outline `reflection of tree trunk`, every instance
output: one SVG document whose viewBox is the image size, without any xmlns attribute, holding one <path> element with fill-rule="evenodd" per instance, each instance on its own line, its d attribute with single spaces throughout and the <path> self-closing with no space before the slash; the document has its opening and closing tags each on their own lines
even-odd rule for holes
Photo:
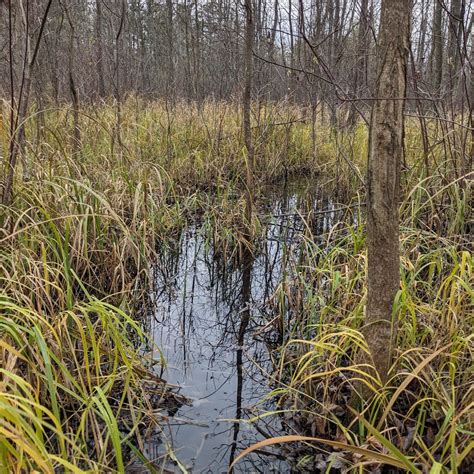
<svg viewBox="0 0 474 474">
<path fill-rule="evenodd" d="M 241 290 L 241 318 L 238 332 L 236 358 L 237 378 L 236 405 L 236 421 L 233 425 L 233 437 L 229 461 L 229 466 L 233 463 L 236 454 L 240 427 L 240 421 L 242 418 L 242 409 L 243 377 L 243 348 L 245 340 L 245 335 L 250 319 L 251 287 L 251 276 L 253 264 L 253 257 L 251 252 L 246 248 L 243 258 L 242 285 Z"/>
<path fill-rule="evenodd" d="M 383 0 L 378 46 L 376 98 L 372 112 L 369 143 L 367 223 L 368 263 L 368 288 L 366 322 L 364 332 L 374 363 L 382 382 L 386 382 L 391 361 L 391 350 L 397 322 L 391 319 L 395 297 L 400 285 L 399 224 L 399 196 L 400 166 L 403 149 L 404 126 L 403 117 L 405 100 L 399 100 L 406 95 L 406 79 L 409 42 L 411 0 Z"/>
</svg>

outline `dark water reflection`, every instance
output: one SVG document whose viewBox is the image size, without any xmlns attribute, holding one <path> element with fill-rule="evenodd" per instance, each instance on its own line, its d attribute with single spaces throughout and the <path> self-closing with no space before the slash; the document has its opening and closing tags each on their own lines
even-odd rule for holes
<svg viewBox="0 0 474 474">
<path fill-rule="evenodd" d="M 161 348 L 168 364 L 164 377 L 170 383 L 180 385 L 182 394 L 191 399 L 192 405 L 180 407 L 165 430 L 165 438 L 186 470 L 197 473 L 214 473 L 227 472 L 229 465 L 241 450 L 264 438 L 264 434 L 280 435 L 283 429 L 277 416 L 266 418 L 256 424 L 234 421 L 247 419 L 265 409 L 272 410 L 272 401 L 256 406 L 269 391 L 272 370 L 271 349 L 280 336 L 269 323 L 275 316 L 269 300 L 296 257 L 306 227 L 299 213 L 337 208 L 330 200 L 310 191 L 308 185 L 297 184 L 272 193 L 263 211 L 266 234 L 261 250 L 255 257 L 248 256 L 245 262 L 236 268 L 222 268 L 213 256 L 212 245 L 198 226 L 192 224 L 184 230 L 174 249 L 164 252 L 155 269 L 155 307 L 151 328 L 156 345 Z M 247 457 L 236 466 L 234 472 L 290 472 L 290 467 L 283 459 L 277 448 L 271 447 Z M 311 227 L 315 235 L 327 233 L 337 216 L 335 212 L 327 212 L 312 220 Z M 148 446 L 149 459 L 159 459 L 166 451 L 164 442 L 152 442 Z M 167 464 L 167 468 L 180 473 L 180 467 Z"/>
</svg>

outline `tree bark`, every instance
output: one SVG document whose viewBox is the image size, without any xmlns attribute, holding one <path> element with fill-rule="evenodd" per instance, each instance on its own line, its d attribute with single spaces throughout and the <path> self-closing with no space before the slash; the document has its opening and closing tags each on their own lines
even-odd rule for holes
<svg viewBox="0 0 474 474">
<path fill-rule="evenodd" d="M 451 74 L 456 74 L 459 62 L 459 45 L 460 27 L 462 26 L 461 17 L 461 0 L 451 0 L 451 3 L 449 15 L 449 28 L 448 51 L 448 69 Z"/>
<path fill-rule="evenodd" d="M 357 58 L 354 73 L 354 83 L 353 87 L 356 98 L 360 97 L 367 87 L 368 65 L 367 59 L 369 54 L 368 47 L 369 24 L 368 19 L 368 0 L 361 0 L 360 7 L 359 27 L 357 41 Z M 352 128 L 357 124 L 358 111 L 354 102 L 351 106 L 349 120 L 349 124 Z"/>
<path fill-rule="evenodd" d="M 254 152 L 251 129 L 251 100 L 253 76 L 253 60 L 254 28 L 254 21 L 252 0 L 245 0 L 246 25 L 245 36 L 244 64 L 245 68 L 245 73 L 243 97 L 243 124 L 244 138 L 247 156 L 247 177 L 246 210 L 245 214 L 246 224 L 246 236 L 250 245 L 251 233 L 251 227 L 253 200 L 253 182 L 254 160 Z"/>
<path fill-rule="evenodd" d="M 435 90 L 439 95 L 442 81 L 443 64 L 442 23 L 442 9 L 441 0 L 435 0 L 433 24 L 433 33 L 432 56 L 432 62 L 433 82 Z"/>
<path fill-rule="evenodd" d="M 451 99 L 451 104 L 453 109 L 457 109 L 459 105 L 459 94 L 460 78 L 462 77 L 461 60 L 460 54 L 462 46 L 462 36 L 464 9 L 465 6 L 464 1 L 458 0 L 452 0 L 450 8 L 449 17 L 448 55 L 446 71 L 448 75 L 449 91 Z"/>
<path fill-rule="evenodd" d="M 73 155 L 76 156 L 80 148 L 81 140 L 81 136 L 79 124 L 79 100 L 75 77 L 75 51 L 74 44 L 76 33 L 73 19 L 69 10 L 67 2 L 60 2 L 69 23 L 70 31 L 68 53 L 68 65 L 69 87 L 73 109 L 73 140 L 72 147 Z"/>
<path fill-rule="evenodd" d="M 104 77 L 103 58 L 103 44 L 102 21 L 102 8 L 101 4 L 102 0 L 96 0 L 96 18 L 95 29 L 97 45 L 97 60 L 96 58 L 98 81 L 98 93 L 101 98 L 105 97 L 106 93 Z"/>
<path fill-rule="evenodd" d="M 404 112 L 407 78 L 407 62 L 409 47 L 411 0 L 382 0 L 380 28 L 377 49 L 377 68 L 376 99 L 372 111 L 369 142 L 368 171 L 368 221 L 367 225 L 368 255 L 368 295 L 366 317 L 364 332 L 374 363 L 383 384 L 387 381 L 391 360 L 392 349 L 397 326 L 396 316 L 393 312 L 394 301 L 400 285 L 399 214 L 400 165 L 403 152 L 404 126 Z"/>
<path fill-rule="evenodd" d="M 11 204 L 13 197 L 13 189 L 15 169 L 18 156 L 23 152 L 25 137 L 25 121 L 27 117 L 31 87 L 31 77 L 36 61 L 44 29 L 52 2 L 52 0 L 48 0 L 41 22 L 34 50 L 32 54 L 30 50 L 29 23 L 28 14 L 23 13 L 25 31 L 26 57 L 24 63 L 22 83 L 18 99 L 18 108 L 15 122 L 10 139 L 10 144 L 8 160 L 8 165 L 2 199 L 2 203 L 7 207 Z M 12 26 L 11 21 L 11 5 L 8 5 L 9 9 L 9 23 L 10 35 Z M 27 177 L 29 170 L 25 161 L 23 173 Z M 13 76 L 13 68 L 9 71 Z M 10 43 L 10 55 L 12 47 Z M 12 55 L 9 60 L 12 61 Z"/>
<path fill-rule="evenodd" d="M 470 114 L 471 136 L 471 143 L 469 160 L 465 175 L 468 171 L 473 169 L 474 157 L 474 28 L 471 35 L 471 41 L 470 64 L 470 97 L 469 104 Z"/>
<path fill-rule="evenodd" d="M 421 77 L 423 76 L 425 61 L 425 49 L 426 33 L 428 24 L 427 13 L 426 9 L 425 0 L 422 0 L 420 8 L 421 10 L 420 31 L 418 43 L 416 62 L 416 66 L 417 72 Z"/>
<path fill-rule="evenodd" d="M 167 79 L 166 96 L 167 94 L 166 100 L 171 100 L 172 105 L 174 102 L 175 75 L 174 70 L 174 53 L 173 40 L 174 36 L 173 19 L 173 5 L 172 0 L 166 0 L 167 28 L 166 34 L 167 42 Z"/>
</svg>

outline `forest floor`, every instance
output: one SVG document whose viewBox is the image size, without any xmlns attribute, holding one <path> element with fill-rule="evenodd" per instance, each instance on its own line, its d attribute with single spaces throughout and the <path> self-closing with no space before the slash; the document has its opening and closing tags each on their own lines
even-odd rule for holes
<svg viewBox="0 0 474 474">
<path fill-rule="evenodd" d="M 288 468 L 302 472 L 329 469 L 378 471 L 382 465 L 411 472 L 471 472 L 473 440 L 473 280 L 471 187 L 473 174 L 464 172 L 456 153 L 447 153 L 456 131 L 447 137 L 433 122 L 427 129 L 432 145 L 429 156 L 423 153 L 423 142 L 416 122 L 407 122 L 401 209 L 401 284 L 394 310 L 398 317 L 398 332 L 389 383 L 383 385 L 360 360 L 367 348 L 360 330 L 364 323 L 366 264 L 364 199 L 368 131 L 362 123 L 351 130 L 333 129 L 322 116 L 313 125 L 306 109 L 283 103 L 254 107 L 253 122 L 255 149 L 255 203 L 251 243 L 244 225 L 246 161 L 238 106 L 229 103 L 175 104 L 172 111 L 161 102 L 145 104 L 134 97 L 123 104 L 119 128 L 112 104 L 80 110 L 80 143 L 74 137 L 71 109 L 66 106 L 33 115 L 27 126 L 28 143 L 16 179 L 13 205 L 1 208 L 0 259 L 0 465 L 10 471 L 123 472 L 138 462 L 157 472 L 164 460 L 150 460 L 147 434 L 164 432 L 173 414 L 193 395 L 166 383 L 166 350 L 156 345 L 157 318 L 149 319 L 161 299 L 150 296 L 166 289 L 170 278 L 157 277 L 155 272 L 175 271 L 184 245 L 200 245 L 199 262 L 208 262 L 220 280 L 238 278 L 238 312 L 253 322 L 252 339 L 261 338 L 270 365 L 264 367 L 268 384 L 247 420 L 260 434 L 248 448 L 240 442 L 229 459 L 239 471 L 240 456 L 270 455 L 269 461 L 287 457 Z M 248 278 L 272 274 L 269 288 L 245 291 L 246 268 Z M 241 318 L 229 337 L 237 355 L 246 330 Z M 354 402 L 361 383 L 369 382 L 373 397 L 363 407 Z M 173 445 L 158 453 L 186 471 Z M 264 421 L 276 416 L 281 432 L 269 432 Z M 7 154 L 7 131 L 0 128 L 0 147 Z M 285 191 L 303 177 L 305 185 L 296 193 Z M 278 271 L 269 270 L 272 261 L 278 261 Z"/>
</svg>

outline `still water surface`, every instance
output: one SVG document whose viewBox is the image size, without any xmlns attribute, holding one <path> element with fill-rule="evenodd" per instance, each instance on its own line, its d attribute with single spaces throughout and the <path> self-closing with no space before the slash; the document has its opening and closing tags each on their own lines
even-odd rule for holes
<svg viewBox="0 0 474 474">
<path fill-rule="evenodd" d="M 279 338 L 274 324 L 268 324 L 276 316 L 274 307 L 270 303 L 276 288 L 291 269 L 290 260 L 296 256 L 303 237 L 305 225 L 301 216 L 312 210 L 318 212 L 338 208 L 329 199 L 319 197 L 317 192 L 310 192 L 307 184 L 298 183 L 270 193 L 268 204 L 262 211 L 266 234 L 259 253 L 245 265 L 235 268 L 222 268 L 213 256 L 212 247 L 199 225 L 189 225 L 182 233 L 174 248 L 164 252 L 155 268 L 154 310 L 151 324 L 154 340 L 161 349 L 167 362 L 164 378 L 170 383 L 181 387 L 180 393 L 191 399 L 191 405 L 183 405 L 170 420 L 159 442 L 149 442 L 149 459 L 158 459 L 166 452 L 165 445 L 171 447 L 182 465 L 189 473 L 224 473 L 240 451 L 269 435 L 286 434 L 277 416 L 269 417 L 257 423 L 247 423 L 248 419 L 264 410 L 273 408 L 272 400 L 262 401 L 271 389 L 271 352 Z M 270 447 L 247 457 L 236 466 L 234 472 L 289 472 L 290 468 L 277 448 Z M 324 212 L 311 222 L 313 234 L 322 236 L 333 224 L 338 212 Z M 166 465 L 171 472 L 182 472 L 179 466 Z"/>
</svg>

